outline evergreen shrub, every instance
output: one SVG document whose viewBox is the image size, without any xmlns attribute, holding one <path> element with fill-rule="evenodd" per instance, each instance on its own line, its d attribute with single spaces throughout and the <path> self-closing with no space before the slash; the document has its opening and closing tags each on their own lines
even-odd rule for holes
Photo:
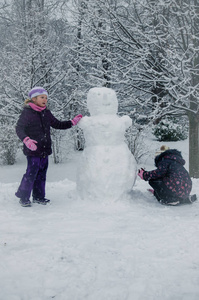
<svg viewBox="0 0 199 300">
<path fill-rule="evenodd" d="M 185 140 L 188 136 L 188 125 L 186 121 L 185 120 L 182 122 L 178 121 L 175 119 L 166 119 L 162 121 L 159 124 L 154 126 L 153 131 L 154 136 L 156 137 L 158 141 L 174 141 Z"/>
</svg>

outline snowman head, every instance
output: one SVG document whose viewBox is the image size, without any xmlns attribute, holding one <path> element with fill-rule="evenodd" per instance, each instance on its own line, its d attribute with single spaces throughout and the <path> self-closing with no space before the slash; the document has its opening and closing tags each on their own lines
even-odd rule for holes
<svg viewBox="0 0 199 300">
<path fill-rule="evenodd" d="M 116 94 L 114 90 L 110 88 L 102 87 L 96 87 L 90 89 L 87 96 L 87 106 L 91 115 L 108 114 L 116 114 L 118 110 L 118 102 Z"/>
</svg>

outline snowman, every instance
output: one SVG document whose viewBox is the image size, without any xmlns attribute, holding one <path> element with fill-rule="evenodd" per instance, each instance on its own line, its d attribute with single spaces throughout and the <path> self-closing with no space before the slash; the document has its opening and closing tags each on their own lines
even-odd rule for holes
<svg viewBox="0 0 199 300">
<path fill-rule="evenodd" d="M 84 116 L 78 124 L 78 126 L 83 130 L 85 139 L 85 147 L 79 162 L 77 176 L 77 190 L 81 199 L 87 199 L 101 201 L 116 201 L 121 199 L 131 191 L 135 182 L 137 171 L 136 162 L 125 141 L 125 130 L 131 126 L 132 122 L 129 116 L 124 116 L 120 117 L 117 115 L 118 107 L 118 102 L 116 94 L 114 90 L 106 87 L 96 87 L 89 90 L 87 97 L 87 106 L 91 116 Z"/>
</svg>

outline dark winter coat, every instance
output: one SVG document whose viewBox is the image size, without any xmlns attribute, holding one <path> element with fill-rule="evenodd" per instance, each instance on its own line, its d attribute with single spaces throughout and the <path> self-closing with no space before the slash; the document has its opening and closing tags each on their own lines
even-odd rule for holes
<svg viewBox="0 0 199 300">
<path fill-rule="evenodd" d="M 52 151 L 51 144 L 50 127 L 57 129 L 67 129 L 72 127 L 72 121 L 59 121 L 52 115 L 51 111 L 47 108 L 40 112 L 33 110 L 28 104 L 23 110 L 20 116 L 16 126 L 16 132 L 20 140 L 23 141 L 24 138 L 28 136 L 32 139 L 37 141 L 37 151 L 31 151 L 24 145 L 23 151 L 26 156 L 30 156 L 45 157 L 53 152 Z"/>
<path fill-rule="evenodd" d="M 146 170 L 143 174 L 143 179 L 147 181 L 152 180 L 162 180 L 168 190 L 178 197 L 185 198 L 189 195 L 192 188 L 192 182 L 189 175 L 188 171 L 184 167 L 185 161 L 182 157 L 180 151 L 173 149 L 169 149 L 171 150 L 167 150 L 156 157 L 155 158 L 155 165 L 157 169 L 147 172 Z"/>
</svg>

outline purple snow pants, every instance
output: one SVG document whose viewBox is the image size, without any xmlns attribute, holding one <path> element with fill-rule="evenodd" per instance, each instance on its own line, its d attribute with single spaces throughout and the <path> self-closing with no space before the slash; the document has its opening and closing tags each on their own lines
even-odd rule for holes
<svg viewBox="0 0 199 300">
<path fill-rule="evenodd" d="M 17 192 L 14 194 L 19 198 L 29 200 L 32 191 L 32 197 L 37 198 L 41 199 L 45 197 L 45 191 L 46 175 L 48 167 L 48 156 L 44 158 L 27 156 L 27 166 L 26 173 L 24 174 Z"/>
</svg>

